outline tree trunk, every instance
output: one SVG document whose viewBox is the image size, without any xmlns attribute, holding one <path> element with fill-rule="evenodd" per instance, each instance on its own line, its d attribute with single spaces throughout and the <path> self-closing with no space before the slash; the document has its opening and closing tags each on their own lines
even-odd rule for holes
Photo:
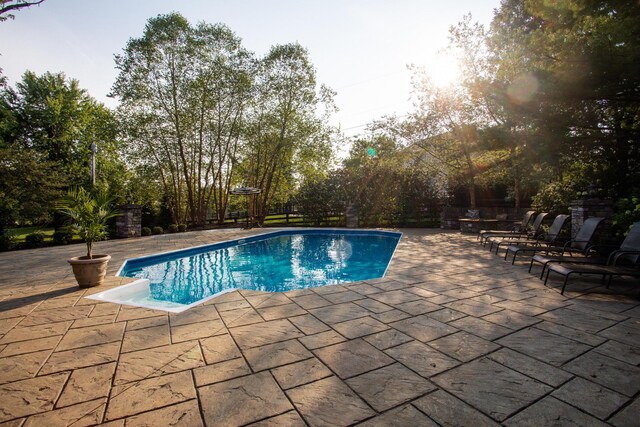
<svg viewBox="0 0 640 427">
<path fill-rule="evenodd" d="M 468 188 L 470 200 L 470 205 L 471 209 L 475 209 L 477 206 L 476 196 L 475 187 L 475 181 L 473 177 L 471 177 L 468 184 Z"/>
</svg>

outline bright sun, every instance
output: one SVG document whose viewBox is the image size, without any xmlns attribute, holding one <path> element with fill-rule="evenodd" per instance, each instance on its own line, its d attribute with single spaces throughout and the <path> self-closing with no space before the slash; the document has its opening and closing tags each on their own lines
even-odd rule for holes
<svg viewBox="0 0 640 427">
<path fill-rule="evenodd" d="M 428 75 L 429 75 L 434 85 L 442 88 L 447 87 L 457 82 L 461 78 L 459 65 L 456 58 L 442 54 L 440 54 L 430 61 L 428 61 L 425 67 Z"/>
</svg>

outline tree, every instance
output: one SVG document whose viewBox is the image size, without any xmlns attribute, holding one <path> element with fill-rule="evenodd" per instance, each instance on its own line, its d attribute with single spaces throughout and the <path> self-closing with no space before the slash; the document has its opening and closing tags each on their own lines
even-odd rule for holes
<svg viewBox="0 0 640 427">
<path fill-rule="evenodd" d="M 63 183 L 56 167 L 57 163 L 46 160 L 42 154 L 34 150 L 17 147 L 2 147 L 0 151 L 0 231 L 17 223 L 46 224 L 51 220 L 55 200 L 60 196 Z"/>
<path fill-rule="evenodd" d="M 6 176 L 0 188 L 7 200 L 23 200 L 11 212 L 11 221 L 45 223 L 51 218 L 53 200 L 58 197 L 60 188 L 90 184 L 89 166 L 91 142 L 96 142 L 99 148 L 97 158 L 98 186 L 110 189 L 113 195 L 124 199 L 120 178 L 124 168 L 118 153 L 117 126 L 112 112 L 81 90 L 76 80 L 68 79 L 61 73 L 46 73 L 40 76 L 27 71 L 15 88 L 9 87 L 0 90 L 0 146 L 4 151 L 1 173 Z M 40 188 L 36 193 L 32 188 Z"/>
<path fill-rule="evenodd" d="M 378 226 L 389 225 L 400 226 L 425 224 L 425 218 L 437 216 L 441 197 L 438 185 L 438 180 L 429 168 L 430 164 L 423 159 L 424 153 L 411 144 L 408 139 L 407 126 L 395 117 L 385 117 L 368 125 L 366 131 L 354 139 L 348 158 L 344 160 L 342 167 L 335 175 L 341 177 L 342 182 L 340 186 L 347 202 L 358 210 L 359 222 L 366 226 Z"/>
<path fill-rule="evenodd" d="M 24 8 L 28 8 L 28 7 L 41 4 L 45 0 L 35 0 L 31 1 L 23 0 L 0 0 L 0 22 L 15 18 L 11 12 Z"/>
<path fill-rule="evenodd" d="M 218 219 L 222 220 L 226 210 L 228 189 L 233 177 L 245 110 L 251 96 L 254 61 L 252 55 L 242 48 L 240 40 L 224 24 L 211 25 L 203 23 L 193 28 L 182 15 L 174 13 L 150 19 L 141 38 L 129 40 L 122 55 L 116 56 L 116 65 L 120 72 L 112 90 L 121 100 L 120 115 L 124 123 L 129 144 L 128 158 L 139 165 L 151 165 L 158 171 L 174 222 L 183 223 L 188 218 L 196 224 L 203 225 L 207 218 L 207 210 L 213 203 Z"/>
<path fill-rule="evenodd" d="M 603 195 L 614 198 L 626 195 L 636 190 L 640 175 L 637 159 L 640 142 L 639 110 L 640 72 L 640 5 L 632 0 L 615 2 L 575 0 L 551 3 L 534 0 L 526 1 L 510 0 L 503 2 L 492 23 L 492 33 L 489 39 L 492 55 L 503 83 L 501 90 L 496 91 L 496 97 L 502 97 L 508 113 L 522 115 L 529 124 L 529 144 L 539 158 L 555 171 L 554 181 L 563 182 L 566 178 L 566 171 L 582 169 L 584 174 L 571 178 L 590 181 L 601 187 Z M 587 167 L 576 167 L 572 164 L 582 164 Z"/>
<path fill-rule="evenodd" d="M 307 50 L 298 44 L 275 45 L 262 60 L 257 85 L 256 99 L 253 103 L 246 136 L 247 143 L 243 167 L 243 176 L 247 184 L 262 189 L 262 193 L 257 197 L 257 214 L 259 219 L 265 217 L 269 206 L 278 195 L 284 202 L 293 192 L 294 188 L 292 182 L 325 171 L 332 158 L 330 139 L 331 131 L 326 122 L 326 115 L 320 117 L 318 111 L 323 106 L 330 112 L 333 94 L 327 87 L 321 87 L 319 93 L 316 92 L 316 79 L 315 70 L 309 59 Z"/>
<path fill-rule="evenodd" d="M 95 142 L 99 147 L 98 161 L 102 181 L 109 181 L 109 171 L 105 169 L 118 162 L 117 124 L 111 112 L 88 95 L 84 90 L 80 89 L 78 81 L 68 78 L 62 73 L 48 73 L 38 76 L 28 70 L 15 88 L 8 88 L 0 93 L 2 109 L 0 139 L 6 146 L 18 146 L 36 151 L 43 154 L 46 160 L 56 163 L 58 171 L 68 186 L 89 184 L 89 175 L 90 143 Z"/>
<path fill-rule="evenodd" d="M 469 95 L 463 86 L 444 88 L 436 88 L 426 76 L 420 80 L 414 81 L 414 86 L 418 95 L 418 103 L 416 111 L 412 115 L 410 125 L 413 143 L 423 149 L 430 157 L 444 168 L 445 173 L 451 184 L 460 183 L 466 186 L 471 207 L 476 208 L 476 196 L 477 176 L 481 171 L 480 166 L 481 156 L 485 153 L 480 145 L 480 130 L 484 124 L 483 118 L 477 104 Z"/>
</svg>

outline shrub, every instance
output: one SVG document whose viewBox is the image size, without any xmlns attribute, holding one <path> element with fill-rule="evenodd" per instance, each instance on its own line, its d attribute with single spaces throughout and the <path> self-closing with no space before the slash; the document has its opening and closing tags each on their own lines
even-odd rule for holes
<svg viewBox="0 0 640 427">
<path fill-rule="evenodd" d="M 575 190 L 575 186 L 570 183 L 557 181 L 545 184 L 532 199 L 531 207 L 536 210 L 554 213 L 563 213 L 568 212 L 571 201 L 584 196 Z"/>
<path fill-rule="evenodd" d="M 141 235 L 144 236 L 149 236 L 153 233 L 152 232 L 151 228 L 147 227 L 142 227 L 141 230 Z"/>
<path fill-rule="evenodd" d="M 27 248 L 38 248 L 44 246 L 45 235 L 41 232 L 33 232 L 35 233 L 28 234 L 25 238 L 25 243 Z"/>
<path fill-rule="evenodd" d="M 71 230 L 63 229 L 59 229 L 61 230 L 56 230 L 53 235 L 53 240 L 54 244 L 59 245 L 66 245 L 70 243 L 72 241 L 73 237 L 73 233 Z"/>
<path fill-rule="evenodd" d="M 627 198 L 623 198 L 617 201 L 614 206 L 614 213 L 612 219 L 614 232 L 618 240 L 622 240 L 628 233 L 632 224 L 640 220 L 640 196 L 632 196 Z"/>
<path fill-rule="evenodd" d="M 170 224 L 168 228 L 168 232 L 171 233 L 177 233 L 178 231 L 178 225 L 176 224 Z"/>
<path fill-rule="evenodd" d="M 4 231 L 0 231 L 0 251 L 7 251 L 13 249 L 16 243 L 16 239 L 15 236 L 5 229 Z"/>
<path fill-rule="evenodd" d="M 152 230 L 152 234 L 156 235 L 161 234 L 165 233 L 164 232 L 163 228 L 160 226 L 154 226 Z"/>
<path fill-rule="evenodd" d="M 187 224 L 179 224 L 178 227 L 178 231 L 181 232 L 185 232 L 187 229 Z"/>
</svg>

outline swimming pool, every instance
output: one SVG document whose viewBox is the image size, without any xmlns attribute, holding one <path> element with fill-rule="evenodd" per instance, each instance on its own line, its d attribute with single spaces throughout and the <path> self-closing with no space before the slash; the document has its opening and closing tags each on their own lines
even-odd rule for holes
<svg viewBox="0 0 640 427">
<path fill-rule="evenodd" d="M 271 292 L 279 292 L 372 279 L 383 277 L 402 233 L 372 230 L 318 229 L 288 230 L 262 234 L 245 238 L 127 260 L 116 275 L 140 279 L 133 283 L 91 296 L 95 299 L 177 312 L 201 303 L 222 293 L 238 289 L 247 289 Z"/>
</svg>

